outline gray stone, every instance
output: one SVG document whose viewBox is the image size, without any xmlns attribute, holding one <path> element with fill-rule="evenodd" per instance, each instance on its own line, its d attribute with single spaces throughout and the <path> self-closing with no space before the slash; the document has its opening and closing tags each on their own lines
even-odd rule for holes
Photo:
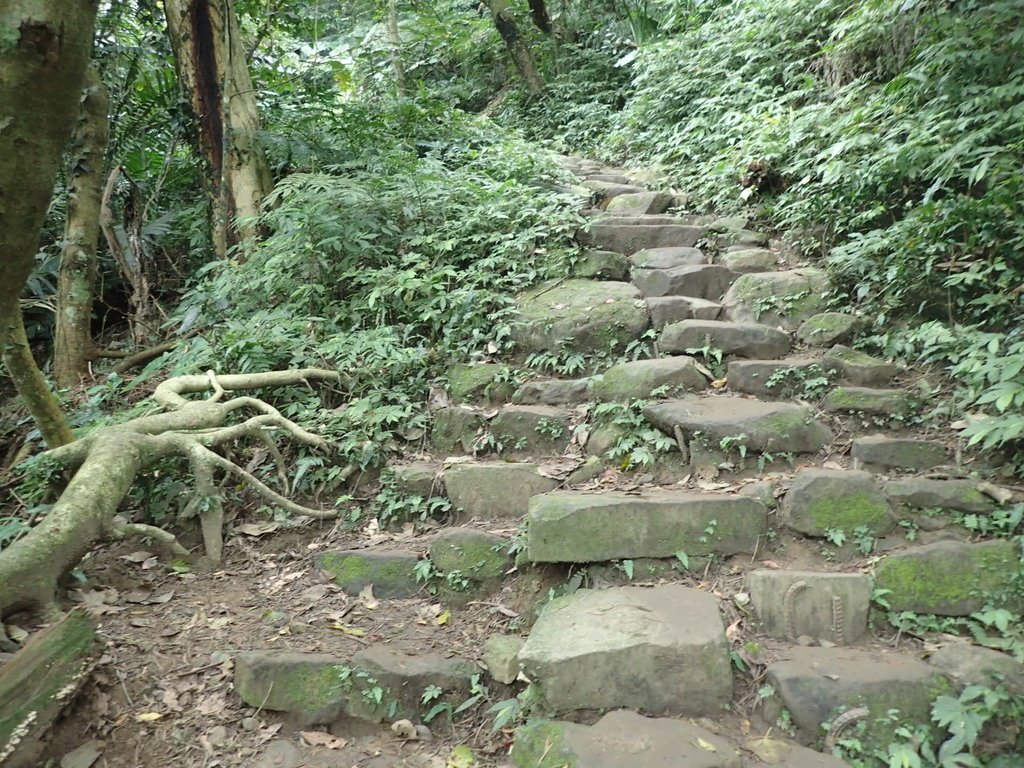
<svg viewBox="0 0 1024 768">
<path fill-rule="evenodd" d="M 858 412 L 870 415 L 903 417 L 912 414 L 917 406 L 916 398 L 909 392 L 899 389 L 880 389 L 850 386 L 836 387 L 826 394 L 820 405 L 825 412 Z"/>
<path fill-rule="evenodd" d="M 723 266 L 736 273 L 754 273 L 770 271 L 776 268 L 778 255 L 770 250 L 759 248 L 745 250 L 729 251 L 721 255 L 719 261 Z"/>
<path fill-rule="evenodd" d="M 872 475 L 868 472 L 808 468 L 799 470 L 783 501 L 782 510 L 785 523 L 789 528 L 811 536 L 823 537 L 830 531 L 841 531 L 850 536 L 857 528 L 866 528 L 875 536 L 885 535 L 895 527 L 896 521 L 886 496 L 877 485 Z"/>
<path fill-rule="evenodd" d="M 796 332 L 797 338 L 802 342 L 809 345 L 824 347 L 839 343 L 845 343 L 851 341 L 860 328 L 861 322 L 859 318 L 839 312 L 825 312 L 813 315 L 805 320 L 798 328 Z"/>
<path fill-rule="evenodd" d="M 702 251 L 693 247 L 666 247 L 638 251 L 629 259 L 634 269 L 668 269 L 683 266 L 693 266 L 705 263 L 706 257 Z"/>
<path fill-rule="evenodd" d="M 612 173 L 604 172 L 599 169 L 595 172 L 586 172 L 582 166 L 579 170 L 584 171 L 585 179 L 613 184 L 632 185 L 632 181 L 627 175 L 619 173 Z"/>
<path fill-rule="evenodd" d="M 511 392 L 511 384 L 496 380 L 503 374 L 508 372 L 508 366 L 491 363 L 481 363 L 479 364 L 458 364 L 451 367 L 448 374 L 449 382 L 448 392 L 453 403 L 458 404 L 478 400 L 484 400 L 495 403 L 506 402 Z"/>
<path fill-rule="evenodd" d="M 691 223 L 684 217 L 663 214 L 653 215 L 644 214 L 638 215 L 623 214 L 603 211 L 599 211 L 597 221 L 619 225 L 644 226 L 667 224 L 678 225 L 690 225 Z"/>
<path fill-rule="evenodd" d="M 799 636 L 804 635 L 842 645 L 853 643 L 866 632 L 868 611 L 872 592 L 872 580 L 868 575 L 852 573 L 824 573 L 812 571 L 774 570 L 757 570 L 748 573 L 747 579 L 752 602 L 765 632 L 770 636 L 795 641 Z"/>
<path fill-rule="evenodd" d="M 607 714 L 592 726 L 560 721 L 534 720 L 517 729 L 512 754 L 513 764 L 519 768 L 740 768 L 742 764 L 736 749 L 723 738 L 689 721 L 648 718 L 630 711 L 618 710 Z"/>
<path fill-rule="evenodd" d="M 484 423 L 482 415 L 475 409 L 463 406 L 443 407 L 434 412 L 433 422 L 430 434 L 430 442 L 433 450 L 442 453 L 456 451 L 473 453 L 474 444 L 482 430 Z"/>
<path fill-rule="evenodd" d="M 506 406 L 491 420 L 489 430 L 491 435 L 497 443 L 497 450 L 504 455 L 544 455 L 561 454 L 568 445 L 572 436 L 569 412 L 553 406 L 525 406 Z"/>
<path fill-rule="evenodd" d="M 234 658 L 234 688 L 239 697 L 248 705 L 266 710 L 290 713 L 303 726 L 332 722 L 342 711 L 349 698 L 351 689 L 344 676 L 345 661 L 334 656 L 277 650 L 260 650 L 239 653 Z"/>
<path fill-rule="evenodd" d="M 683 356 L 643 360 L 621 363 L 610 368 L 593 384 L 593 394 L 600 401 L 622 401 L 648 398 L 654 390 L 667 387 L 671 394 L 676 394 L 680 391 L 699 391 L 705 389 L 708 380 L 697 368 L 694 358 Z"/>
<path fill-rule="evenodd" d="M 911 655 L 882 650 L 862 651 L 846 648 L 809 648 L 800 648 L 797 658 L 768 665 L 766 677 L 778 697 L 774 707 L 765 707 L 769 720 L 779 704 L 788 710 L 802 740 L 811 741 L 820 738 L 822 724 L 830 721 L 842 711 L 862 706 L 870 713 L 866 719 L 868 744 L 887 743 L 895 724 L 886 720 L 889 711 L 898 710 L 898 724 L 929 724 L 931 702 L 936 695 L 948 690 L 948 685 L 936 671 Z"/>
<path fill-rule="evenodd" d="M 446 483 L 450 500 L 462 518 L 496 519 L 518 517 L 527 513 L 529 501 L 532 496 L 550 491 L 559 486 L 557 481 L 539 474 L 535 464 L 517 464 L 505 462 L 456 464 L 446 472 Z"/>
<path fill-rule="evenodd" d="M 573 380 L 538 380 L 527 382 L 520 386 L 512 397 L 512 403 L 519 405 L 550 405 L 573 404 L 586 402 L 590 399 L 592 378 Z"/>
<path fill-rule="evenodd" d="M 478 582 L 500 579 L 510 565 L 510 559 L 508 554 L 509 540 L 497 535 L 471 528 L 449 528 L 438 534 L 430 543 L 429 552 L 430 558 L 437 570 L 444 575 L 457 573 L 466 578 Z"/>
<path fill-rule="evenodd" d="M 629 283 L 572 279 L 559 283 L 546 283 L 523 294 L 518 301 L 519 316 L 512 327 L 512 338 L 523 352 L 551 352 L 567 346 L 582 354 L 599 353 L 624 349 L 627 344 L 640 338 L 649 326 L 649 318 L 639 290 Z"/>
<path fill-rule="evenodd" d="M 693 247 L 706 233 L 705 227 L 674 224 L 635 225 L 614 223 L 610 220 L 604 220 L 590 225 L 589 230 L 577 232 L 577 239 L 584 244 L 598 248 L 623 253 L 628 256 L 645 249 L 682 246 Z"/>
<path fill-rule="evenodd" d="M 943 480 L 920 478 L 908 478 L 887 482 L 885 489 L 890 498 L 899 505 L 908 507 L 937 509 L 979 513 L 991 511 L 995 506 L 994 501 L 979 490 L 977 481 L 965 479 Z"/>
<path fill-rule="evenodd" d="M 788 330 L 796 329 L 805 319 L 821 310 L 825 303 L 825 296 L 831 288 L 826 272 L 816 268 L 802 268 L 787 271 L 740 274 L 722 300 L 727 316 L 732 320 L 746 322 L 759 322 L 781 326 Z"/>
<path fill-rule="evenodd" d="M 556 491 L 531 500 L 527 521 L 526 556 L 530 562 L 591 562 L 642 557 L 671 557 L 679 551 L 688 555 L 721 554 L 726 555 L 754 551 L 759 536 L 764 534 L 768 522 L 765 506 L 755 499 L 746 497 L 664 491 L 654 491 L 640 495 L 618 492 L 587 493 Z"/>
<path fill-rule="evenodd" d="M 366 587 L 372 585 L 375 596 L 381 598 L 402 598 L 414 596 L 421 590 L 414 571 L 419 559 L 414 553 L 397 550 L 382 551 L 360 550 L 342 550 L 321 553 L 316 559 L 318 568 L 328 573 L 345 593 L 356 596 Z"/>
<path fill-rule="evenodd" d="M 778 487 L 778 481 L 771 479 L 765 479 L 745 483 L 737 492 L 739 495 L 753 498 L 761 502 L 768 509 L 776 509 L 778 506 L 778 500 L 776 495 L 776 491 Z"/>
<path fill-rule="evenodd" d="M 698 716 L 719 714 L 732 697 L 732 679 L 727 643 L 716 599 L 703 591 L 674 584 L 651 588 L 624 587 L 601 590 L 585 589 L 550 602 L 540 615 L 518 658 L 536 690 L 539 711 L 550 714 L 607 708 L 626 707 L 651 711 Z"/>
<path fill-rule="evenodd" d="M 524 639 L 518 636 L 512 635 L 495 634 L 490 636 L 485 642 L 483 649 L 482 661 L 489 674 L 499 683 L 508 684 L 514 683 L 518 676 L 520 669 L 518 655 L 525 643 Z"/>
<path fill-rule="evenodd" d="M 792 358 L 780 360 L 733 360 L 728 363 L 726 376 L 730 390 L 764 397 L 787 398 L 803 396 L 809 380 L 819 380 L 827 377 L 826 372 L 816 360 L 805 358 Z"/>
<path fill-rule="evenodd" d="M 618 195 L 607 204 L 607 211 L 630 215 L 661 214 L 671 206 L 673 201 L 672 195 L 667 193 L 646 191 L 637 193 Z"/>
<path fill-rule="evenodd" d="M 391 465 L 387 469 L 387 474 L 390 478 L 391 485 L 398 493 L 409 496 L 415 496 L 425 499 L 437 496 L 442 498 L 445 494 L 444 489 L 443 476 L 438 465 L 425 462 L 413 462 L 408 464 Z"/>
<path fill-rule="evenodd" d="M 585 445 L 588 454 L 595 456 L 602 456 L 615 446 L 620 440 L 628 435 L 628 429 L 624 426 L 613 424 L 601 424 L 594 427 L 591 431 Z"/>
<path fill-rule="evenodd" d="M 476 664 L 468 659 L 429 655 L 410 656 L 377 644 L 361 650 L 353 656 L 351 666 L 356 672 L 351 678 L 358 695 L 353 695 L 347 703 L 346 712 L 349 716 L 376 721 L 386 718 L 392 720 L 404 718 L 419 720 L 428 709 L 436 704 L 449 703 L 455 708 L 469 696 L 472 676 L 478 672 Z M 442 693 L 428 705 L 421 703 L 424 692 L 431 686 L 441 689 Z M 379 703 L 362 694 L 377 688 L 384 692 Z"/>
<path fill-rule="evenodd" d="M 659 341 L 659 347 L 663 352 L 682 353 L 708 346 L 721 350 L 724 354 L 767 359 L 785 356 L 790 350 L 790 340 L 788 334 L 769 326 L 757 324 L 706 320 L 686 320 L 664 326 Z"/>
<path fill-rule="evenodd" d="M 708 397 L 690 397 L 649 405 L 642 411 L 646 419 L 668 435 L 673 435 L 677 426 L 689 441 L 699 432 L 705 442 L 716 448 L 722 439 L 744 436 L 743 443 L 750 449 L 765 452 L 782 452 L 805 453 L 816 452 L 832 439 L 831 433 L 820 423 L 814 419 L 810 408 L 789 403 L 774 402 L 768 403 L 746 398 L 720 395 Z"/>
<path fill-rule="evenodd" d="M 854 438 L 851 449 L 851 454 L 853 458 L 865 464 L 885 468 L 897 468 L 917 470 L 926 469 L 944 464 L 947 460 L 945 450 L 942 444 L 936 441 L 921 440 L 908 438 L 898 438 L 877 434 Z"/>
<path fill-rule="evenodd" d="M 254 768 L 296 768 L 303 760 L 300 750 L 292 743 L 283 739 L 277 739 L 268 743 L 254 765 Z"/>
<path fill-rule="evenodd" d="M 589 456 L 582 464 L 572 471 L 566 479 L 565 483 L 570 486 L 585 483 L 595 479 L 601 475 L 604 470 L 604 463 L 600 456 Z"/>
<path fill-rule="evenodd" d="M 645 297 L 657 297 L 671 295 L 682 295 L 718 301 L 736 278 L 736 274 L 720 265 L 699 264 L 701 265 L 675 267 L 668 269 L 633 269 L 631 277 L 633 282 L 641 291 Z"/>
<path fill-rule="evenodd" d="M 965 616 L 977 611 L 993 600 L 994 595 L 1006 590 L 1019 570 L 1019 557 L 1014 544 L 1006 539 L 974 544 L 952 541 L 942 541 L 890 554 L 875 566 L 875 587 L 889 590 L 885 597 L 892 610 L 951 616 Z"/>
<path fill-rule="evenodd" d="M 848 768 L 848 764 L 838 758 L 795 744 L 775 738 L 770 731 L 762 738 L 746 741 L 744 748 L 756 755 L 759 760 L 770 766 L 779 766 L 783 768 Z"/>
<path fill-rule="evenodd" d="M 621 195 L 638 193 L 646 191 L 641 187 L 625 183 L 620 183 L 612 181 L 605 181 L 591 176 L 582 182 L 582 186 L 592 191 L 596 200 L 603 205 Z"/>
<path fill-rule="evenodd" d="M 951 680 L 958 691 L 968 686 L 976 685 L 988 688 L 1004 687 L 1009 693 L 1018 696 L 1024 696 L 1024 665 L 1012 656 L 992 649 L 976 646 L 967 641 L 951 641 L 932 653 L 928 660 L 930 664 Z"/>
<path fill-rule="evenodd" d="M 718 248 L 749 249 L 753 247 L 760 248 L 766 248 L 769 244 L 769 236 L 765 233 L 744 229 L 730 229 L 727 231 L 719 234 L 717 240 Z"/>
<path fill-rule="evenodd" d="M 716 233 L 723 233 L 732 230 L 746 230 L 749 224 L 749 219 L 744 216 L 726 216 L 713 219 L 708 225 L 709 230 Z"/>
<path fill-rule="evenodd" d="M 573 264 L 570 270 L 570 276 L 577 278 L 619 281 L 623 281 L 628 278 L 629 266 L 627 258 L 622 254 L 610 251 L 596 250 L 587 250 L 581 254 L 580 258 Z"/>
<path fill-rule="evenodd" d="M 837 369 L 846 383 L 861 386 L 878 386 L 888 384 L 900 371 L 899 367 L 894 364 L 874 358 L 866 354 L 842 345 L 836 344 L 822 357 L 822 363 L 825 367 Z"/>
<path fill-rule="evenodd" d="M 660 329 L 669 324 L 691 319 L 702 320 L 715 320 L 720 316 L 722 308 L 719 303 L 695 297 L 673 296 L 669 297 L 652 297 L 645 299 L 651 315 L 652 328 Z"/>
</svg>

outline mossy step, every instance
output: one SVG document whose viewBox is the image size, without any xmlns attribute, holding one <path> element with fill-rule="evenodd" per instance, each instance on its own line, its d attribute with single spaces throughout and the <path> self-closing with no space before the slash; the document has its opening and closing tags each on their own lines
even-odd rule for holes
<svg viewBox="0 0 1024 768">
<path fill-rule="evenodd" d="M 781 358 L 790 351 L 790 340 L 787 334 L 773 327 L 756 323 L 733 322 L 712 320 L 685 320 L 681 322 L 665 325 L 658 340 L 659 348 L 662 352 L 681 354 L 694 354 L 700 350 L 707 350 L 706 354 L 733 355 L 747 358 L 760 359 Z"/>
</svg>

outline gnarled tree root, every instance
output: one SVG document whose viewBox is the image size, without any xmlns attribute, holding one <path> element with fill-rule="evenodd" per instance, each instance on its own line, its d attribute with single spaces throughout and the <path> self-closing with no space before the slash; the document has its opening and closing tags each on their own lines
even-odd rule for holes
<svg viewBox="0 0 1024 768">
<path fill-rule="evenodd" d="M 174 455 L 188 457 L 195 475 L 197 493 L 191 504 L 199 511 L 207 557 L 216 562 L 221 559 L 223 513 L 213 480 L 214 470 L 227 471 L 269 501 L 294 513 L 320 518 L 333 517 L 338 513 L 308 508 L 287 499 L 242 468 L 215 452 L 215 448 L 244 438 L 267 439 L 266 430 L 275 429 L 304 444 L 325 450 L 326 441 L 289 420 L 266 402 L 246 395 L 222 401 L 227 391 L 281 387 L 318 381 L 339 382 L 338 373 L 320 368 L 250 374 L 172 377 L 155 388 L 154 399 L 165 411 L 133 419 L 124 424 L 100 428 L 77 441 L 48 452 L 49 459 L 75 473 L 64 492 L 40 524 L 0 554 L 0 618 L 20 609 L 51 615 L 57 612 L 57 581 L 101 541 L 131 535 L 149 536 L 179 553 L 185 552 L 171 534 L 154 527 L 115 520 L 117 509 L 140 471 L 163 457 Z M 256 411 L 256 415 L 237 423 L 228 423 L 236 411 Z M 213 391 L 207 400 L 188 400 L 184 395 Z"/>
</svg>

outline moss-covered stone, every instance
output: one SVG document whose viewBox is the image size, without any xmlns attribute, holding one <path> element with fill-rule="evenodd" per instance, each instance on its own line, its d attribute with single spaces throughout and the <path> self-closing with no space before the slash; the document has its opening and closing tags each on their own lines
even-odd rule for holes
<svg viewBox="0 0 1024 768">
<path fill-rule="evenodd" d="M 583 252 L 571 268 L 570 273 L 572 277 L 586 279 L 625 281 L 628 276 L 628 259 L 622 254 L 611 251 L 595 250 L 591 249 Z"/>
<path fill-rule="evenodd" d="M 584 768 L 566 744 L 564 729 L 571 724 L 549 720 L 536 719 L 529 722 L 517 729 L 511 755 L 514 765 L 518 768 Z"/>
<path fill-rule="evenodd" d="M 507 552 L 509 541 L 500 536 L 469 528 L 454 528 L 440 533 L 431 543 L 429 551 L 431 560 L 438 571 L 443 574 L 457 572 L 466 578 L 478 581 L 500 579 L 510 564 Z"/>
<path fill-rule="evenodd" d="M 431 448 L 440 453 L 458 451 L 469 454 L 473 452 L 474 444 L 483 428 L 484 418 L 479 412 L 471 408 L 455 406 L 442 408 L 435 411 L 430 436 Z"/>
<path fill-rule="evenodd" d="M 805 320 L 798 328 L 796 332 L 797 338 L 805 344 L 822 347 L 831 346 L 835 344 L 850 342 L 861 327 L 861 321 L 854 316 L 836 312 L 825 312 L 813 315 Z"/>
<path fill-rule="evenodd" d="M 562 453 L 568 445 L 572 437 L 570 415 L 568 411 L 552 406 L 506 406 L 490 422 L 489 429 L 498 451 L 504 455 L 521 455 L 538 456 Z"/>
<path fill-rule="evenodd" d="M 524 638 L 513 635 L 496 634 L 489 636 L 484 645 L 482 661 L 491 676 L 497 681 L 504 684 L 511 684 L 517 679 L 520 669 L 518 655 L 525 642 Z"/>
<path fill-rule="evenodd" d="M 899 367 L 892 363 L 874 358 L 864 353 L 842 345 L 836 344 L 822 358 L 823 367 L 837 370 L 844 383 L 861 386 L 882 386 L 888 384 L 899 372 Z"/>
<path fill-rule="evenodd" d="M 407 496 L 417 496 L 423 499 L 444 496 L 443 476 L 439 466 L 425 462 L 413 462 L 408 464 L 398 464 L 387 467 L 382 476 L 382 480 L 400 494 Z"/>
<path fill-rule="evenodd" d="M 591 387 L 597 399 L 605 401 L 625 401 L 648 398 L 654 390 L 665 387 L 671 395 L 683 391 L 699 391 L 705 389 L 708 383 L 706 377 L 698 370 L 695 359 L 685 356 L 662 358 L 621 363 L 610 368 Z"/>
<path fill-rule="evenodd" d="M 449 385 L 448 389 L 452 402 L 456 404 L 482 400 L 491 403 L 500 403 L 507 402 L 514 388 L 510 382 L 500 380 L 508 374 L 508 366 L 491 363 L 481 363 L 477 364 L 458 364 L 451 367 L 448 373 Z"/>
<path fill-rule="evenodd" d="M 769 271 L 776 268 L 777 254 L 764 248 L 752 248 L 750 249 L 726 252 L 719 257 L 719 262 L 728 269 L 736 273 L 759 272 Z"/>
<path fill-rule="evenodd" d="M 975 544 L 950 541 L 942 541 L 889 555 L 876 566 L 875 579 L 876 587 L 890 591 L 885 597 L 892 610 L 963 617 L 979 610 L 987 603 L 999 603 L 1000 595 L 1006 595 L 1011 582 L 1021 577 L 1021 560 L 1013 542 L 1000 540 Z"/>
<path fill-rule="evenodd" d="M 893 501 L 902 507 L 949 510 L 976 513 L 990 512 L 995 506 L 994 501 L 979 490 L 977 482 L 968 479 L 940 480 L 924 478 L 907 478 L 886 483 L 886 492 Z"/>
<path fill-rule="evenodd" d="M 234 682 L 235 689 L 240 698 L 251 706 L 272 711 L 291 713 L 304 725 L 332 722 L 341 712 L 350 695 L 352 687 L 348 677 L 349 668 L 345 660 L 324 654 L 310 654 L 276 650 L 261 650 L 241 653 L 236 656 Z"/>
<path fill-rule="evenodd" d="M 322 553 L 317 559 L 318 567 L 330 574 L 336 583 L 348 594 L 357 595 L 367 586 L 372 584 L 375 597 L 390 598 L 411 597 L 419 591 L 420 587 L 416 580 L 415 567 L 419 559 L 415 554 L 401 551 L 387 551 L 383 552 L 354 550 Z"/>
<path fill-rule="evenodd" d="M 851 450 L 852 457 L 866 464 L 886 468 L 892 467 L 917 470 L 930 468 L 946 463 L 946 451 L 942 444 L 936 441 L 891 437 L 881 434 L 855 438 L 852 443 Z"/>
<path fill-rule="evenodd" d="M 808 317 L 821 311 L 826 302 L 826 297 L 831 287 L 825 271 L 815 268 L 802 268 L 786 271 L 742 274 L 727 292 L 722 302 L 730 319 L 745 322 L 758 322 L 774 326 L 780 325 L 788 330 L 794 330 Z"/>
<path fill-rule="evenodd" d="M 825 536 L 831 531 L 844 531 L 848 536 L 858 529 L 866 529 L 876 536 L 890 532 L 896 523 L 886 496 L 868 472 L 816 469 L 802 469 L 797 475 L 782 504 L 782 512 L 788 527 L 811 536 Z"/>
<path fill-rule="evenodd" d="M 876 389 L 861 387 L 846 386 L 833 388 L 822 400 L 821 407 L 827 412 L 858 412 L 871 415 L 899 417 L 910 415 L 917 407 L 918 401 L 909 391 L 893 389 Z"/>
</svg>

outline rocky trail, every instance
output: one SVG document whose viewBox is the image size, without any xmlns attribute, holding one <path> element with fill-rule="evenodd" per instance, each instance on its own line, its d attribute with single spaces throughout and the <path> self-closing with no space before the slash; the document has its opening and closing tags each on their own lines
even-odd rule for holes
<svg viewBox="0 0 1024 768">
<path fill-rule="evenodd" d="M 1011 656 L 946 636 L 916 637 L 892 629 L 882 608 L 957 618 L 978 611 L 1019 573 L 1019 554 L 1009 540 L 979 536 L 964 521 L 998 514 L 1021 495 L 978 474 L 954 431 L 925 416 L 939 379 L 854 350 L 859 319 L 827 309 L 828 277 L 740 219 L 685 215 L 686 198 L 589 160 L 562 158 L 596 204 L 580 237 L 588 248 L 567 277 L 538 286 L 519 298 L 520 321 L 512 328 L 518 358 L 455 367 L 447 391 L 435 393 L 433 427 L 422 450 L 386 470 L 385 487 L 395 502 L 392 525 L 280 532 L 265 539 L 237 530 L 222 572 L 152 576 L 146 599 L 103 615 L 109 669 L 136 669 L 121 680 L 104 671 L 84 706 L 60 727 L 48 754 L 57 759 L 88 734 L 108 747 L 96 765 L 297 766 L 500 766 L 606 768 L 841 768 L 829 748 L 846 736 L 885 746 L 899 723 L 927 723 L 934 696 L 1002 678 L 1024 693 L 1024 673 Z M 117 548 L 82 565 L 91 583 L 115 590 L 118 580 L 138 580 L 141 558 Z M 588 369 L 589 361 L 643 348 L 650 357 Z M 530 721 L 516 724 L 513 699 L 529 684 Z M 426 509 L 450 510 L 444 525 L 418 519 Z M 524 376 L 517 371 L 545 369 L 565 374 Z M 453 746 L 471 746 L 476 764 Z M 152 645 L 138 642 L 148 626 Z"/>
</svg>

